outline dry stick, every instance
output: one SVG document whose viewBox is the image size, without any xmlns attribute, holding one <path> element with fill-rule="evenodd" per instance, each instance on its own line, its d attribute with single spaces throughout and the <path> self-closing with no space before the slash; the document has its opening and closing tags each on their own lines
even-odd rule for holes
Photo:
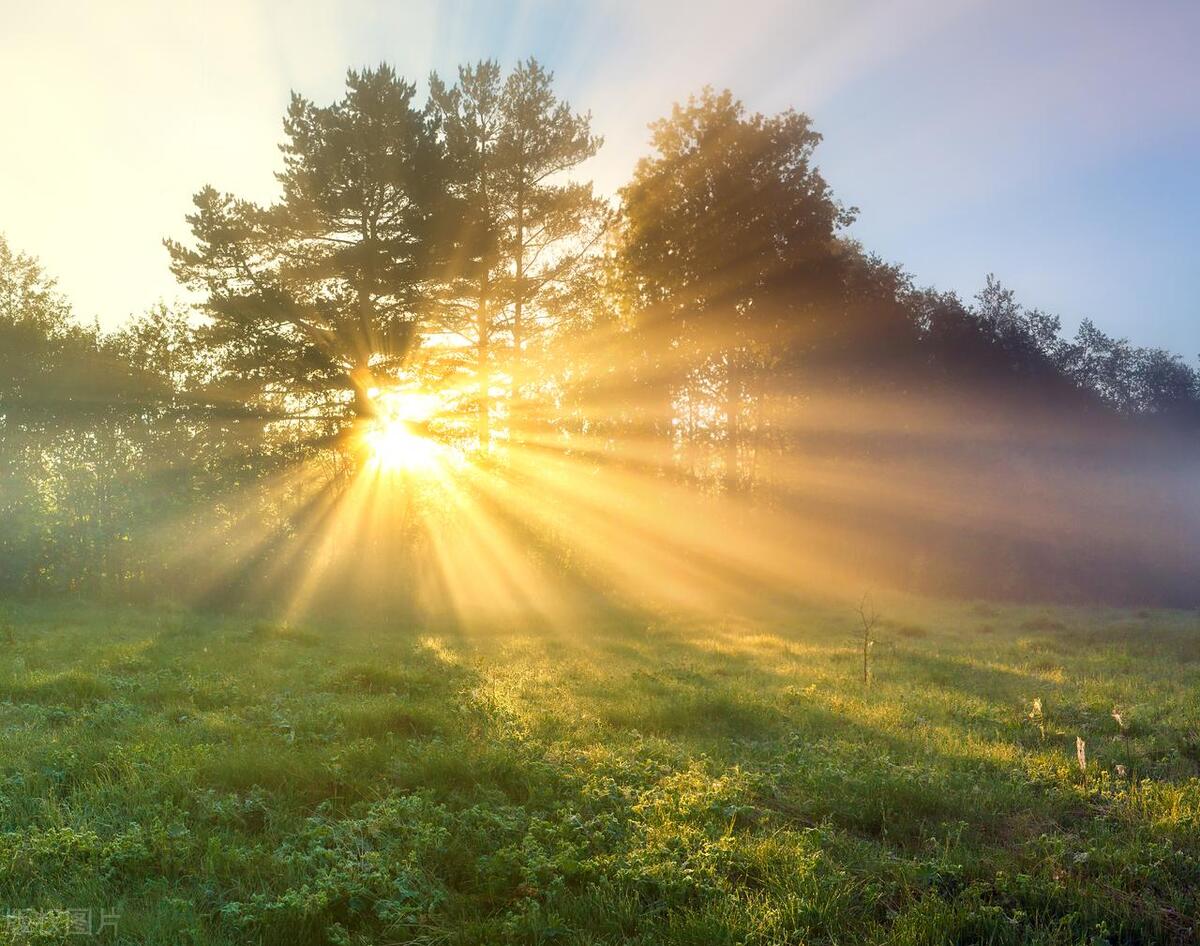
<svg viewBox="0 0 1200 946">
<path fill-rule="evenodd" d="M 869 662 L 870 650 L 875 642 L 871 634 L 878 621 L 878 614 L 871 605 L 869 594 L 864 594 L 857 609 L 863 627 L 862 646 L 862 660 L 863 680 L 864 684 L 870 686 L 870 673 Z"/>
</svg>

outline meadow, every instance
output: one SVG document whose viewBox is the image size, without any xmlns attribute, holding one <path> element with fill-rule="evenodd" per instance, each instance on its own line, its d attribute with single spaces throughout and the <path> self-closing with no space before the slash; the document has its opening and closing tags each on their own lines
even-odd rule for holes
<svg viewBox="0 0 1200 946">
<path fill-rule="evenodd" d="M 864 685 L 853 606 L 815 605 L 772 618 L 712 620 L 601 614 L 570 628 L 495 627 L 484 631 L 343 621 L 298 626 L 163 608 L 8 602 L 0 626 L 0 941 L 30 943 L 97 941 L 148 944 L 624 943 L 759 944 L 1113 944 L 1193 942 L 1200 901 L 1200 637 L 1194 612 L 1019 607 L 881 600 L 870 684 Z"/>
</svg>

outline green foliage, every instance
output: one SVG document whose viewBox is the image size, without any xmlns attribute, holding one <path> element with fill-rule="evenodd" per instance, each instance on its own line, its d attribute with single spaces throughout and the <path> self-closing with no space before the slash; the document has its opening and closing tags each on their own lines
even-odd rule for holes
<svg viewBox="0 0 1200 946">
<path fill-rule="evenodd" d="M 174 272 L 184 284 L 203 294 L 210 321 L 200 336 L 221 367 L 228 394 L 275 413 L 297 413 L 282 397 L 300 399 L 305 407 L 338 418 L 352 405 L 359 415 L 370 414 L 366 390 L 396 377 L 409 351 L 438 246 L 433 229 L 444 224 L 450 209 L 442 204 L 442 148 L 424 111 L 412 103 L 416 90 L 386 66 L 347 74 L 345 97 L 326 108 L 294 94 L 286 119 L 281 201 L 267 208 L 206 187 L 195 195 L 195 212 L 188 217 L 194 245 L 168 241 Z"/>
<path fill-rule="evenodd" d="M 530 361 L 562 325 L 584 261 L 590 259 L 607 219 L 603 202 L 593 196 L 591 184 L 572 180 L 568 175 L 598 151 L 602 140 L 592 134 L 590 114 L 576 114 L 553 90 L 553 74 L 532 59 L 519 63 L 506 77 L 494 59 L 459 68 L 456 82 L 449 86 L 435 73 L 430 80 L 430 105 L 446 147 L 449 195 L 457 209 L 457 261 L 440 273 L 438 299 L 428 330 L 466 343 L 460 350 L 431 351 L 438 373 L 465 373 L 474 394 L 477 438 L 484 449 L 490 443 L 493 410 L 491 389 L 498 371 L 509 372 L 510 406 L 522 414 L 528 386 L 554 371 L 552 359 L 533 370 Z M 512 416 L 509 427 L 520 427 L 520 419 Z"/>
<path fill-rule="evenodd" d="M 924 289 L 846 237 L 855 211 L 836 200 L 816 163 L 820 135 L 804 113 L 752 114 L 730 93 L 706 89 L 651 126 L 651 146 L 612 208 L 578 174 L 601 147 L 589 114 L 562 100 L 547 69 L 529 59 L 505 71 L 493 60 L 460 69 L 453 84 L 431 75 L 428 99 L 387 65 L 347 73 L 343 95 L 325 106 L 296 93 L 284 118 L 278 200 L 262 205 L 206 187 L 196 193 L 188 243 L 168 243 L 173 271 L 200 303 L 195 310 L 157 305 L 109 336 L 79 323 L 36 261 L 0 245 L 0 590 L 231 604 L 281 602 L 300 588 L 315 608 L 338 606 L 343 588 L 389 576 L 377 610 L 455 608 L 444 588 L 442 535 L 463 536 L 481 507 L 529 561 L 503 563 L 494 574 L 509 577 L 552 560 L 563 585 L 603 587 L 580 543 L 601 491 L 545 488 L 550 480 L 593 483 L 597 474 L 628 473 L 608 498 L 675 494 L 695 503 L 695 523 L 763 553 L 707 583 L 746 590 L 793 549 L 871 586 L 1045 599 L 1192 602 L 1196 507 L 1176 471 L 1195 462 L 1200 375 L 1174 356 L 1109 337 L 1087 321 L 1067 340 L 1056 317 L 1025 307 L 993 276 L 973 303 Z M 449 440 L 471 458 L 467 503 L 427 501 L 439 490 L 418 488 L 367 523 L 362 542 L 328 542 L 353 493 L 392 388 L 432 396 L 432 417 L 390 419 L 416 437 Z M 633 572 L 654 573 L 656 553 L 716 561 L 708 551 L 650 529 Z M 481 563 L 492 541 L 477 534 L 460 545 Z M 622 541 L 647 525 L 613 520 Z M 754 517 L 776 526 L 764 539 Z"/>
<path fill-rule="evenodd" d="M 707 400 L 702 392 L 716 389 L 718 409 L 724 412 L 723 440 L 726 485 L 731 491 L 740 487 L 742 443 L 752 432 L 769 439 L 766 420 L 772 410 L 749 412 L 750 392 L 785 386 L 791 355 L 837 334 L 846 257 L 835 236 L 855 215 L 836 202 L 812 159 L 820 138 L 807 116 L 792 110 L 772 117 L 750 113 L 729 93 L 706 89 L 651 126 L 653 154 L 640 160 L 629 183 L 623 188 L 617 261 L 636 321 L 632 339 L 640 354 L 630 367 L 632 385 L 653 399 L 655 414 L 646 420 L 666 434 L 675 425 L 673 402 Z M 695 408 L 678 422 L 692 426 Z M 701 430 L 687 430 L 687 437 L 704 437 Z"/>
<path fill-rule="evenodd" d="M 452 942 L 457 943 L 948 943 L 1123 944 L 1189 941 L 1200 867 L 1200 757 L 1193 694 L 1200 678 L 1189 615 L 1088 610 L 1036 612 L 1059 626 L 1029 639 L 1029 612 L 988 607 L 994 633 L 980 639 L 971 607 L 897 600 L 880 602 L 897 628 L 922 628 L 885 657 L 871 689 L 861 687 L 853 610 L 816 607 L 742 626 L 612 618 L 554 633 L 480 634 L 392 626 L 290 625 L 170 611 L 17 604 L 9 608 L 15 632 L 0 679 L 0 898 L 9 912 L 0 941 L 67 943 L 71 908 L 119 913 L 115 941 L 160 944 Z M 1088 742 L 1087 780 L 1075 766 L 1075 738 Z"/>
</svg>

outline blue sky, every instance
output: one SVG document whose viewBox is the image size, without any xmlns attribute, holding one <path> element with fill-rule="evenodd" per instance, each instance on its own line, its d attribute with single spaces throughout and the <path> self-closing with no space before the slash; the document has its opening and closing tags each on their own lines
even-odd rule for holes
<svg viewBox="0 0 1200 946">
<path fill-rule="evenodd" d="M 578 108 L 590 108 L 607 145 L 588 171 L 603 190 L 614 191 L 646 148 L 646 124 L 705 83 L 732 88 L 753 110 L 806 110 L 825 136 L 818 161 L 841 200 L 861 208 L 853 233 L 869 248 L 907 267 L 918 281 L 972 295 L 993 271 L 1027 303 L 1060 314 L 1069 328 L 1088 315 L 1109 332 L 1195 356 L 1200 350 L 1200 70 L 1194 48 L 1200 36 L 1200 4 L 1189 2 L 987 2 L 983 0 L 807 0 L 527 2 L 231 2 L 124 0 L 32 3 L 0 0 L 0 195 L 0 229 L 14 246 L 39 255 L 83 316 L 114 325 L 158 299 L 176 297 L 160 239 L 181 234 L 191 194 L 205 183 L 261 199 L 271 198 L 282 114 L 290 88 L 327 101 L 338 94 L 345 68 L 387 60 L 413 79 L 477 58 L 536 56 L 556 70 L 562 90 Z"/>
</svg>

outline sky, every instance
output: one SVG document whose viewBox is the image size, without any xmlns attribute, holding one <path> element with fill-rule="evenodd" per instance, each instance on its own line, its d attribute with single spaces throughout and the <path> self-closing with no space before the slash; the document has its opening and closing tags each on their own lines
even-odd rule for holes
<svg viewBox="0 0 1200 946">
<path fill-rule="evenodd" d="M 916 282 L 973 296 L 993 272 L 1027 304 L 1060 315 L 1069 332 L 1086 316 L 1110 333 L 1196 357 L 1200 350 L 1200 160 L 1200 3 L 1145 0 L 741 0 L 718 3 L 701 0 L 475 0 L 455 3 L 412 0 L 75 0 L 0 0 L 0 231 L 13 247 L 38 257 L 82 317 L 111 328 L 157 301 L 179 298 L 161 240 L 186 237 L 191 195 L 205 184 L 265 202 L 274 197 L 282 115 L 292 89 L 324 104 L 340 96 L 346 69 L 387 61 L 423 88 L 430 70 L 451 75 L 459 63 L 494 57 L 507 65 L 532 54 L 555 71 L 560 92 L 579 110 L 589 110 L 606 146 L 585 170 L 603 192 L 613 194 L 648 148 L 647 124 L 705 85 L 730 88 L 753 111 L 805 111 L 824 136 L 817 161 L 839 199 L 861 211 L 851 233 L 869 249 L 906 267 Z"/>
</svg>

